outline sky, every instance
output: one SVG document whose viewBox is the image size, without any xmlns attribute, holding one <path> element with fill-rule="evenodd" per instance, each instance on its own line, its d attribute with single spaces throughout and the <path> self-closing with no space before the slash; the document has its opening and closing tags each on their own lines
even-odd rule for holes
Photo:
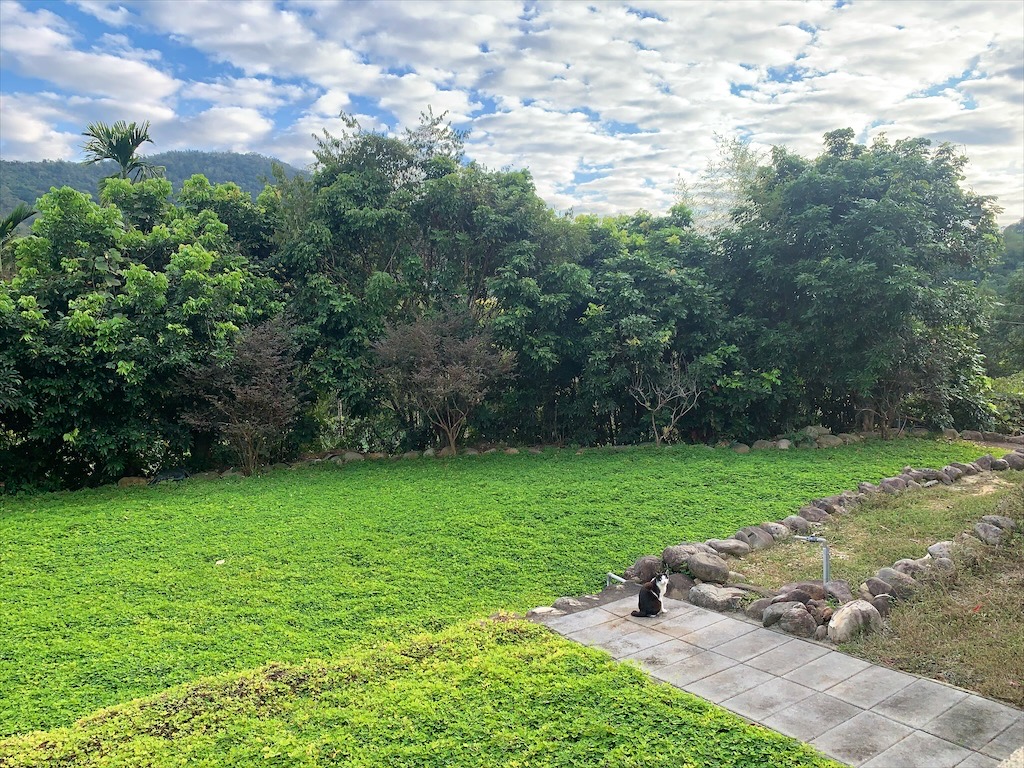
<svg viewBox="0 0 1024 768">
<path fill-rule="evenodd" d="M 82 159 L 82 131 L 91 121 L 149 121 L 152 140 L 144 152 L 189 149 L 259 152 L 302 167 L 312 162 L 313 133 L 342 130 L 341 111 L 354 115 L 369 131 L 400 132 L 429 107 L 469 132 L 465 154 L 488 168 L 530 169 L 540 195 L 554 210 L 605 215 L 645 209 L 661 213 L 675 202 L 680 180 L 694 190 L 716 154 L 718 139 L 740 139 L 758 153 L 778 144 L 811 158 L 821 151 L 823 133 L 850 126 L 863 144 L 884 133 L 890 141 L 911 136 L 952 143 L 970 157 L 965 184 L 976 193 L 997 196 L 1002 226 L 1024 217 L 1024 3 L 1020 0 L 900 0 L 753 1 L 639 0 L 632 2 L 413 1 L 243 0 L 77 0 L 69 2 L 0 1 L 0 157 L 7 160 Z"/>
</svg>

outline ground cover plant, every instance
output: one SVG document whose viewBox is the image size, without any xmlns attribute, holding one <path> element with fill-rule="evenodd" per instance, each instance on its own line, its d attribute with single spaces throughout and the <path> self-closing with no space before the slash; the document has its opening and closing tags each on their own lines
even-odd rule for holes
<svg viewBox="0 0 1024 768">
<path fill-rule="evenodd" d="M 613 663 L 605 654 L 572 643 L 528 622 L 501 619 L 466 622 L 437 634 L 414 637 L 332 661 L 266 666 L 257 670 L 211 678 L 101 712 L 69 728 L 0 741 L 0 758 L 13 768 L 25 766 L 243 766 L 260 765 L 375 767 L 380 766 L 693 766 L 801 768 L 840 768 L 807 746 L 755 725 L 669 686 L 655 684 L 635 666 Z"/>
<path fill-rule="evenodd" d="M 1019 535 L 1006 547 L 979 546 L 957 556 L 958 579 L 952 584 L 930 582 L 909 601 L 894 605 L 887 631 L 843 645 L 842 651 L 882 664 L 963 687 L 1019 707 L 1024 705 L 1024 639 L 1019 624 L 1024 597 L 1024 546 Z M 848 580 L 855 587 L 879 568 L 903 558 L 918 558 L 936 541 L 953 539 L 958 532 L 970 529 L 984 514 L 1008 515 L 1024 525 L 1024 472 L 1007 471 L 996 475 L 966 477 L 954 486 L 938 486 L 911 494 L 876 497 L 849 516 L 832 520 L 823 530 L 830 543 L 832 577 Z M 753 582 L 770 588 L 795 579 L 821 578 L 820 547 L 788 541 L 772 549 L 752 554 L 738 568 Z"/>
<path fill-rule="evenodd" d="M 814 451 L 736 453 L 699 447 L 482 456 L 442 461 L 397 461 L 279 471 L 263 477 L 6 498 L 0 518 L 0 624 L 0 736 L 66 725 L 92 711 L 212 674 L 332 656 L 506 610 L 522 611 L 560 596 L 598 590 L 606 570 L 621 571 L 636 558 L 682 540 L 728 535 L 739 526 L 783 516 L 806 500 L 895 472 L 906 463 L 931 467 L 978 454 L 970 444 L 907 440 Z"/>
</svg>

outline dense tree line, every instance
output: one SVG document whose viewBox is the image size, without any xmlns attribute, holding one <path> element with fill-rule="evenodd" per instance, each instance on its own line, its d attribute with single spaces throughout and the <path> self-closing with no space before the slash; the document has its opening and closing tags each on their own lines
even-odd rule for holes
<svg viewBox="0 0 1024 768">
<path fill-rule="evenodd" d="M 811 160 L 777 147 L 768 160 L 729 180 L 734 209 L 721 226 L 697 228 L 688 206 L 607 218 L 555 214 L 537 195 L 528 171 L 491 171 L 463 158 L 463 135 L 429 113 L 418 128 L 397 137 L 362 130 L 354 120 L 343 134 L 317 137 L 313 174 L 278 179 L 254 200 L 236 185 L 192 176 L 173 202 L 167 180 L 106 179 L 97 202 L 67 186 L 42 196 L 31 234 L 10 244 L 18 267 L 0 290 L 0 462 L 7 487 L 76 487 L 174 466 L 240 463 L 246 471 L 309 447 L 395 451 L 478 442 L 582 444 L 746 439 L 787 432 L 813 421 L 838 429 L 898 427 L 907 423 L 990 427 L 1020 404 L 993 402 L 981 348 L 1009 375 L 1024 368 L 1017 336 L 989 321 L 1013 304 L 1023 273 L 995 227 L 993 201 L 962 188 L 963 156 L 920 139 L 857 145 L 849 129 L 826 134 L 824 152 Z"/>
</svg>

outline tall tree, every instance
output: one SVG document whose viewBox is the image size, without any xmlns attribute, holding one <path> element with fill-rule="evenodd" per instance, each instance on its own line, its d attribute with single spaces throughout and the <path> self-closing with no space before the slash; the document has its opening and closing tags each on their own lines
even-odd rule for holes
<svg viewBox="0 0 1024 768">
<path fill-rule="evenodd" d="M 90 139 L 82 146 L 87 156 L 86 165 L 112 160 L 119 166 L 119 172 L 111 175 L 124 179 L 138 180 L 162 175 L 164 169 L 148 162 L 137 154 L 139 147 L 146 142 L 152 143 L 149 133 L 149 121 L 140 126 L 134 122 L 117 121 L 112 126 L 101 122 L 90 123 L 83 135 Z"/>
</svg>

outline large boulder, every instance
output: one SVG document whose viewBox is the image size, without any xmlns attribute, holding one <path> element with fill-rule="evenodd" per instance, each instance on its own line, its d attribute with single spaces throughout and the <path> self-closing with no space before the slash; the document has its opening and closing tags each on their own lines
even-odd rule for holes
<svg viewBox="0 0 1024 768">
<path fill-rule="evenodd" d="M 976 459 L 974 463 L 982 470 L 991 470 L 992 466 L 993 458 L 990 454 L 986 454 Z"/>
<path fill-rule="evenodd" d="M 751 445 L 752 450 L 763 450 L 772 448 L 777 447 L 775 443 L 771 441 L 761 440 L 760 439 L 753 442 L 752 447 Z"/>
<path fill-rule="evenodd" d="M 948 540 L 947 540 L 934 543 L 927 548 L 927 552 L 931 557 L 936 558 L 942 557 L 949 558 L 952 556 L 952 549 L 955 542 Z"/>
<path fill-rule="evenodd" d="M 779 541 L 789 538 L 792 534 L 792 531 L 786 526 L 780 523 L 772 522 L 760 523 L 760 527 L 771 535 L 774 540 Z"/>
<path fill-rule="evenodd" d="M 832 435 L 821 435 L 816 439 L 816 443 L 819 448 L 828 448 L 841 446 L 845 443 L 841 437 Z"/>
<path fill-rule="evenodd" d="M 739 530 L 733 537 L 748 544 L 754 551 L 765 549 L 773 545 L 775 540 L 768 532 L 761 528 L 756 526 L 751 526 Z"/>
<path fill-rule="evenodd" d="M 746 454 L 750 452 L 751 448 L 747 445 L 743 443 L 734 443 L 731 447 L 734 452 L 740 454 Z"/>
<path fill-rule="evenodd" d="M 990 467 L 992 471 L 1004 471 L 1010 469 L 1010 465 L 1006 460 L 1002 459 L 992 459 Z"/>
<path fill-rule="evenodd" d="M 794 533 L 802 535 L 805 535 L 809 532 L 810 528 L 809 522 L 804 518 L 798 515 L 791 515 L 779 521 L 784 525 L 790 529 Z"/>
<path fill-rule="evenodd" d="M 1016 452 L 1012 452 L 1004 455 L 1001 459 L 1007 463 L 1009 469 L 1020 470 L 1024 470 L 1024 455 Z"/>
<path fill-rule="evenodd" d="M 1011 533 L 1015 532 L 1017 528 L 1016 522 L 1012 519 L 1006 516 L 1000 515 L 986 515 L 981 518 L 981 522 L 988 523 Z"/>
<path fill-rule="evenodd" d="M 813 599 L 809 593 L 801 589 L 792 589 L 783 592 L 773 599 L 773 603 L 788 602 L 799 602 L 806 605 Z"/>
<path fill-rule="evenodd" d="M 709 539 L 705 543 L 721 555 L 730 555 L 736 557 L 741 557 L 750 553 L 751 549 L 748 543 L 734 538 L 732 539 Z"/>
<path fill-rule="evenodd" d="M 965 430 L 960 433 L 961 439 L 969 441 L 974 441 L 979 442 L 984 440 L 983 436 L 981 432 L 972 430 Z"/>
<path fill-rule="evenodd" d="M 907 488 L 907 483 L 905 479 L 901 477 L 890 477 L 882 480 L 879 485 L 884 492 L 894 494 Z"/>
<path fill-rule="evenodd" d="M 773 598 L 767 597 L 763 597 L 755 600 L 748 605 L 744 610 L 746 616 L 757 621 L 762 621 L 764 612 L 772 603 Z"/>
<path fill-rule="evenodd" d="M 746 592 L 741 589 L 733 587 L 725 587 L 713 584 L 699 584 L 690 589 L 688 597 L 689 601 L 696 606 L 712 610 L 721 611 L 738 609 Z"/>
<path fill-rule="evenodd" d="M 689 575 L 680 573 L 673 573 L 669 575 L 669 581 L 667 589 L 666 596 L 673 599 L 687 600 L 690 589 L 694 588 L 695 582 Z"/>
<path fill-rule="evenodd" d="M 814 618 L 802 604 L 800 607 L 794 607 L 786 611 L 781 617 L 778 623 L 779 628 L 789 633 L 802 637 L 812 637 L 817 627 L 817 623 Z"/>
<path fill-rule="evenodd" d="M 998 546 L 1002 544 L 1005 533 L 1004 529 L 998 527 L 989 523 L 981 522 L 975 525 L 973 531 L 978 538 L 986 544 L 993 546 Z"/>
<path fill-rule="evenodd" d="M 117 483 L 118 487 L 122 488 L 146 486 L 151 482 L 147 478 L 135 476 L 127 476 L 119 479 Z"/>
<path fill-rule="evenodd" d="M 827 595 L 835 599 L 841 603 L 845 603 L 850 602 L 854 599 L 851 588 L 848 582 L 844 580 L 832 580 L 824 584 Z"/>
<path fill-rule="evenodd" d="M 832 519 L 830 514 L 823 510 L 813 506 L 804 506 L 799 509 L 797 514 L 806 520 L 811 523 L 822 522 L 826 522 Z"/>
<path fill-rule="evenodd" d="M 869 577 L 860 586 L 860 594 L 862 598 L 869 599 L 880 594 L 890 594 L 891 587 L 889 583 L 876 577 Z"/>
<path fill-rule="evenodd" d="M 685 569 L 690 558 L 699 551 L 690 545 L 682 544 L 667 547 L 663 550 L 662 559 L 669 570 L 676 572 L 680 572 Z"/>
<path fill-rule="evenodd" d="M 768 627 L 772 626 L 778 622 L 787 611 L 794 608 L 798 608 L 806 613 L 806 608 L 803 603 L 796 601 L 770 603 L 762 613 L 762 620 L 763 626 Z"/>
<path fill-rule="evenodd" d="M 944 428 L 942 431 L 944 439 L 956 441 L 960 439 L 960 434 L 957 430 L 950 428 Z"/>
<path fill-rule="evenodd" d="M 947 469 L 951 467 L 959 470 L 964 475 L 975 475 L 978 473 L 978 469 L 974 465 L 961 462 L 952 462 L 943 469 Z"/>
<path fill-rule="evenodd" d="M 899 599 L 904 600 L 909 599 L 916 591 L 919 585 L 917 581 L 913 578 L 892 568 L 881 568 L 877 574 L 877 578 L 885 582 L 891 586 L 888 593 Z"/>
<path fill-rule="evenodd" d="M 688 567 L 691 574 L 695 579 L 699 579 L 704 582 L 709 582 L 723 584 L 729 579 L 729 566 L 720 556 L 706 553 L 695 553 L 689 558 Z"/>
<path fill-rule="evenodd" d="M 845 643 L 863 634 L 880 631 L 883 625 L 881 616 L 876 608 L 869 602 L 862 600 L 855 600 L 843 605 L 835 611 L 828 624 L 827 635 L 829 639 L 836 643 Z"/>
<path fill-rule="evenodd" d="M 819 580 L 807 581 L 795 582 L 786 584 L 779 588 L 779 594 L 799 590 L 808 594 L 811 599 L 816 599 L 820 600 L 826 598 L 826 591 L 823 583 Z"/>
<path fill-rule="evenodd" d="M 651 580 L 663 570 L 663 562 L 661 558 L 653 555 L 639 557 L 634 565 L 626 569 L 623 576 L 628 580 L 633 580 L 643 583 Z"/>
<path fill-rule="evenodd" d="M 789 450 L 792 446 L 792 442 L 787 439 L 781 439 L 776 442 L 777 449 L 782 450 Z"/>
</svg>

